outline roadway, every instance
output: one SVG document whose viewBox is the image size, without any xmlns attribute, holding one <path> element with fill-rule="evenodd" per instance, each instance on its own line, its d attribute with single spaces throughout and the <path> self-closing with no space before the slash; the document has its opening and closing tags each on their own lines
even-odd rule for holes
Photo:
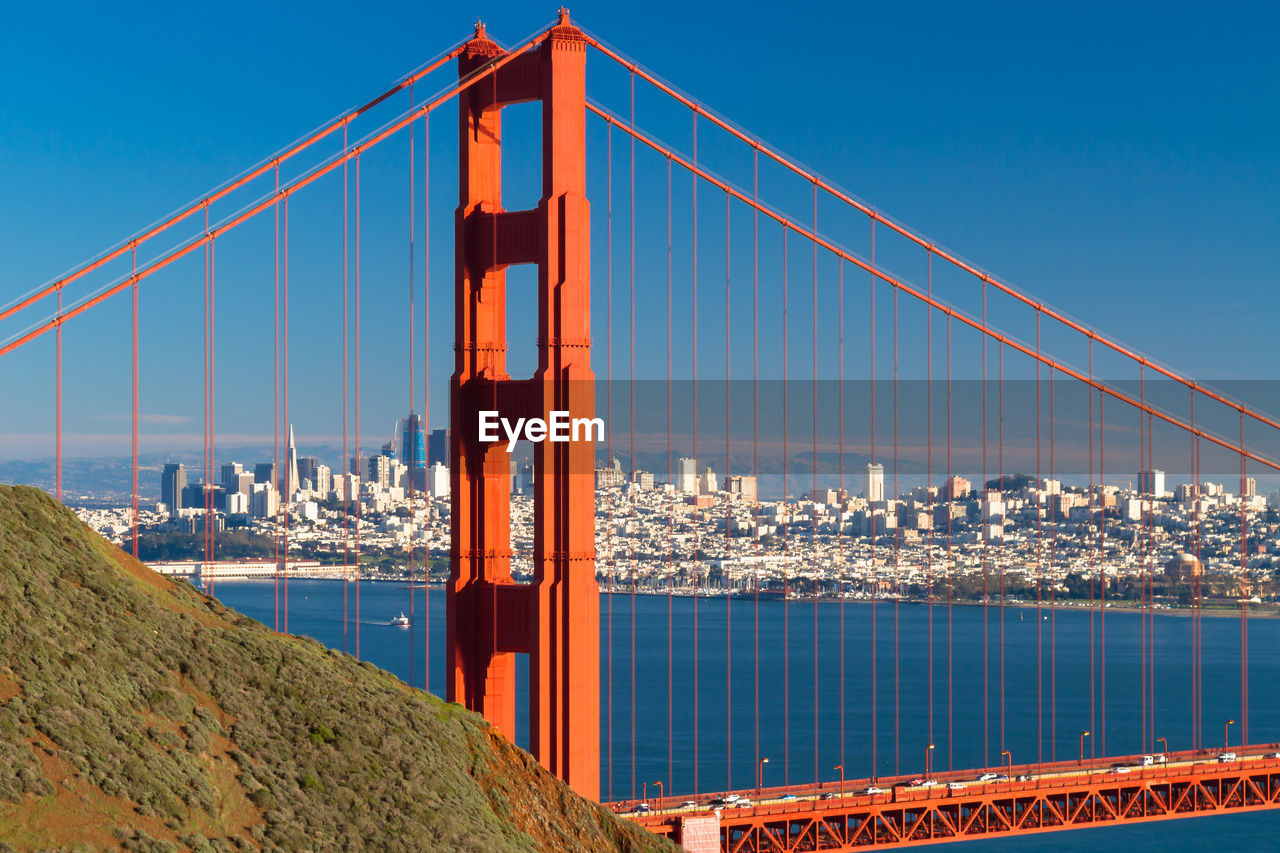
<svg viewBox="0 0 1280 853">
<path fill-rule="evenodd" d="M 723 850 L 846 850 L 864 847 L 887 847 L 997 834 L 1007 834 L 1206 813 L 1223 810 L 1274 807 L 1280 800 L 1280 746 L 1269 744 L 1218 750 L 1197 750 L 1058 762 L 939 773 L 928 779 L 912 776 L 822 782 L 816 785 L 771 787 L 755 790 L 612 803 L 613 810 L 659 833 L 678 837 L 689 819 L 711 818 L 721 826 Z M 796 845 L 779 839 L 804 837 L 811 832 L 813 842 Z"/>
</svg>

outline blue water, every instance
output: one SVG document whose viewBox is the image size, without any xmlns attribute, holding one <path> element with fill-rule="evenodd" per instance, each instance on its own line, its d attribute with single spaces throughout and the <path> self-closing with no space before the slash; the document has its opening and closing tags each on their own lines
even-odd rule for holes
<svg viewBox="0 0 1280 853">
<path fill-rule="evenodd" d="M 609 800 L 655 793 L 654 780 L 663 779 L 669 794 L 756 787 L 757 758 L 766 756 L 765 785 L 838 778 L 833 765 L 844 764 L 849 778 L 922 772 L 925 746 L 933 742 L 935 769 L 997 766 L 1002 748 L 1010 748 L 1015 763 L 1069 759 L 1078 753 L 1080 732 L 1087 730 L 1086 754 L 1125 754 L 1145 751 L 1141 726 L 1141 615 L 1113 612 L 1106 614 L 1106 723 L 1102 722 L 1100 666 L 1095 663 L 1091 701 L 1090 632 L 1099 648 L 1101 625 L 1096 615 L 1060 608 L 1051 621 L 1029 608 L 1005 609 L 1004 746 L 1001 739 L 1000 609 L 958 605 L 949 612 L 954 659 L 947 661 L 948 608 L 880 602 L 874 609 L 877 704 L 872 715 L 872 604 L 760 601 L 747 600 L 602 596 L 602 631 L 606 653 L 602 655 L 602 795 Z M 429 630 L 430 690 L 444 693 L 444 589 L 416 590 L 414 629 L 391 627 L 390 619 L 411 609 L 407 585 L 363 581 L 357 623 L 354 585 L 322 580 L 289 582 L 289 630 L 354 653 L 358 626 L 361 656 L 417 685 L 423 684 L 424 622 Z M 1261 813 L 966 844 L 964 850 L 1052 851 L 1086 849 L 1162 850 L 1280 849 L 1280 813 Z M 1191 747 L 1190 618 L 1169 614 L 1156 616 L 1156 727 L 1149 737 L 1166 737 L 1172 750 Z M 1205 747 L 1221 744 L 1224 720 L 1240 720 L 1239 620 L 1206 617 L 1203 621 L 1203 739 Z M 1255 743 L 1280 741 L 1280 620 L 1254 619 L 1249 625 L 1249 740 Z M 223 581 L 214 590 L 226 604 L 269 625 L 275 624 L 275 587 L 272 581 Z M 517 741 L 527 747 L 527 668 L 517 669 Z M 932 724 L 929 691 L 929 620 L 933 631 Z M 1057 635 L 1056 692 L 1049 640 Z M 635 732 L 632 728 L 633 607 L 634 635 Z M 984 633 L 989 691 L 983 696 Z M 898 661 L 895 722 L 895 611 Z M 1238 744 L 1242 726 L 1237 722 L 1229 736 Z M 343 595 L 349 615 L 344 640 Z M 758 743 L 755 697 L 759 680 Z M 1037 647 L 1044 650 L 1037 678 Z"/>
</svg>

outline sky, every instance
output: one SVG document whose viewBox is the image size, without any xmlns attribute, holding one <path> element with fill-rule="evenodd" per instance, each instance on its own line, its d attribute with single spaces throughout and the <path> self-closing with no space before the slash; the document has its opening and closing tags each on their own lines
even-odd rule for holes
<svg viewBox="0 0 1280 853">
<path fill-rule="evenodd" d="M 1275 379 L 1274 336 L 1280 278 L 1280 77 L 1274 62 L 1280 13 L 1264 4 L 795 3 L 784 6 L 740 3 L 650 4 L 578 3 L 570 9 L 576 22 L 697 99 L 891 216 L 1045 302 L 1180 371 L 1210 381 Z M 73 2 L 17 7 L 0 35 L 0 67 L 7 85 L 0 129 L 0 306 L 201 195 L 349 107 L 361 103 L 469 34 L 478 17 L 504 43 L 515 43 L 551 22 L 556 7 L 524 3 L 382 3 L 372 10 L 335 2 L 105 5 Z M 294 209 L 292 314 L 293 402 L 301 442 L 328 443 L 340 433 L 340 327 L 329 295 L 339 246 L 332 188 Z M 401 153 L 365 165 L 366 287 L 365 318 L 363 444 L 381 444 L 407 405 L 404 346 L 390 342 L 403 322 L 405 232 Z M 227 446 L 272 436 L 269 231 L 218 246 L 219 440 Z M 201 310 L 199 255 L 193 268 L 143 286 L 143 443 L 153 449 L 200 442 Z M 128 425 L 128 348 L 129 304 L 119 300 L 65 330 L 67 454 L 117 452 Z M 0 370 L 0 458 L 50 454 L 52 339 L 31 346 Z M 431 426 L 443 424 L 452 346 L 445 303 L 451 297 L 450 222 L 454 179 L 443 156 L 432 160 Z M 624 314 L 601 316 L 606 245 L 600 126 L 591 129 L 596 371 L 625 379 L 631 364 Z M 662 229 L 645 218 L 638 226 L 640 378 L 660 378 L 647 335 L 664 306 Z M 700 201 L 704 312 L 724 306 L 723 224 L 715 225 L 716 198 L 704 188 Z M 613 272 L 619 304 L 626 298 L 628 194 L 625 177 L 614 176 Z M 744 340 L 743 255 L 750 220 L 735 208 L 732 316 Z M 639 105 L 647 127 L 687 152 L 689 131 L 644 92 Z M 662 167 L 642 154 L 638 169 L 640 214 L 661 210 Z M 923 262 L 882 242 L 883 264 L 922 284 Z M 625 79 L 602 71 L 596 94 L 625 116 Z M 806 322 L 796 322 L 789 332 L 796 378 L 809 375 Z M 701 347 L 706 371 L 724 373 L 724 331 L 708 331 Z M 737 179 L 742 163 L 704 129 L 703 151 Z M 764 374 L 775 375 L 782 350 L 766 307 Z M 778 184 L 778 207 L 807 214 L 806 192 Z M 446 156 L 453 112 L 444 110 L 430 137 Z M 902 363 L 915 377 L 925 372 L 917 335 Z M 678 194 L 676 265 L 690 252 Z M 807 248 L 792 248 L 802 288 L 808 289 Z M 861 232 L 837 237 L 860 257 L 869 249 Z M 532 170 L 513 166 L 509 189 L 531 186 Z M 811 296 L 799 295 L 795 315 L 819 314 Z M 1033 329 L 1008 314 L 1019 340 L 1032 340 Z M 736 379 L 752 368 L 735 354 L 727 366 Z M 760 262 L 772 284 L 781 262 L 764 256 Z M 511 121 L 512 135 L 533 126 L 528 113 Z M 883 288 L 875 299 L 883 324 L 889 304 Z M 878 376 L 891 360 L 881 335 Z M 827 334 L 819 374 L 830 379 Z M 823 289 L 835 269 L 822 257 Z M 513 333 L 530 330 L 526 317 L 513 320 Z"/>
</svg>

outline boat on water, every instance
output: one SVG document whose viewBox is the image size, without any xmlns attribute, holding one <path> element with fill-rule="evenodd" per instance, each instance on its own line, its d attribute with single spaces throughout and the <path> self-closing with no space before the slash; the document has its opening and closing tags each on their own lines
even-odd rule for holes
<svg viewBox="0 0 1280 853">
<path fill-rule="evenodd" d="M 402 612 L 398 616 L 392 619 L 390 624 L 393 626 L 402 627 L 409 627 L 410 621 L 408 617 Z"/>
</svg>

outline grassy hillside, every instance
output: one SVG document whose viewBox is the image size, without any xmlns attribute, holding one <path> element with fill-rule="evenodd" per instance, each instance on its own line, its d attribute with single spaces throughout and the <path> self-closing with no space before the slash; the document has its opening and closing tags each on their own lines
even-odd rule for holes
<svg viewBox="0 0 1280 853">
<path fill-rule="evenodd" d="M 255 850 L 642 851 L 675 848 L 575 795 L 477 716 L 406 685 L 381 670 L 301 638 L 281 636 L 193 591 L 154 574 L 87 529 L 69 512 L 35 488 L 0 486 L 0 849 Z"/>
</svg>

